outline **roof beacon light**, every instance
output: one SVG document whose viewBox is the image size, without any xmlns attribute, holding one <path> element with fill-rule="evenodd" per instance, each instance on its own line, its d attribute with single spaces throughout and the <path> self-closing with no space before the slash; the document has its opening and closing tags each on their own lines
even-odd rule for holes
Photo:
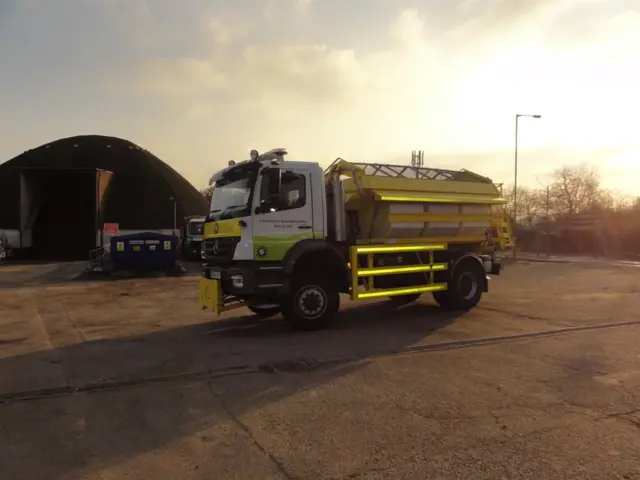
<svg viewBox="0 0 640 480">
<path fill-rule="evenodd" d="M 259 154 L 257 150 L 256 151 L 255 149 L 250 151 L 250 159 L 255 161 L 256 160 L 259 158 Z"/>
<path fill-rule="evenodd" d="M 284 157 L 287 153 L 286 149 L 282 148 L 276 148 L 278 149 L 273 149 L 266 152 L 262 154 L 258 157 L 260 161 L 270 161 L 273 165 L 275 161 L 275 163 L 279 163 L 284 161 Z"/>
</svg>

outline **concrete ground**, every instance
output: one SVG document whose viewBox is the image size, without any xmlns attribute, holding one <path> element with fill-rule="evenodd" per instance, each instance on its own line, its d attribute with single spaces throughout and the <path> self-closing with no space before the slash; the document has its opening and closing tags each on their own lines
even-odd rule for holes
<svg viewBox="0 0 640 480">
<path fill-rule="evenodd" d="M 640 295 L 639 270 L 605 265 L 533 263 L 509 266 L 503 275 L 491 281 L 491 291 L 475 311 L 455 317 L 438 310 L 426 295 L 419 303 L 395 310 L 383 302 L 353 305 L 345 301 L 344 312 L 329 330 L 309 333 L 291 332 L 280 318 L 258 321 L 243 310 L 217 321 L 198 309 L 196 277 L 12 285 L 6 280 L 0 291 L 0 478 L 18 479 L 372 479 L 376 478 L 457 479 L 640 479 Z"/>
</svg>

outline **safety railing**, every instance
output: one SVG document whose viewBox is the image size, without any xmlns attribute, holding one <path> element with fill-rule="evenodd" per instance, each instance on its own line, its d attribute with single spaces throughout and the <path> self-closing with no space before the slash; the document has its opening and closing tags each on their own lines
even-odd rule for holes
<svg viewBox="0 0 640 480">
<path fill-rule="evenodd" d="M 350 291 L 352 300 L 368 299 L 381 297 L 406 295 L 447 290 L 447 283 L 435 283 L 435 272 L 447 270 L 447 263 L 435 263 L 434 252 L 447 250 L 447 243 L 438 244 L 402 245 L 360 245 L 351 247 L 349 267 L 351 272 L 351 284 Z M 374 277 L 388 275 L 414 274 L 412 273 L 425 273 L 425 284 L 404 287 L 383 289 L 374 287 Z M 375 267 L 375 255 L 396 253 L 415 253 L 416 263 L 408 265 L 389 266 Z M 366 255 L 366 267 L 360 267 L 360 259 Z M 360 279 L 364 279 L 364 292 L 360 288 Z M 423 261 L 423 256 L 426 252 L 428 261 Z"/>
</svg>

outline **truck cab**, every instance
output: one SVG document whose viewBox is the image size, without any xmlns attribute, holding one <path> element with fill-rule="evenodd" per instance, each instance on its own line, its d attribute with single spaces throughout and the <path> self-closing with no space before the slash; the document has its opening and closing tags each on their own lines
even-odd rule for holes
<svg viewBox="0 0 640 480">
<path fill-rule="evenodd" d="M 275 149 L 261 155 L 253 150 L 250 160 L 232 164 L 211 178 L 210 185 L 214 186 L 209 213 L 205 220 L 202 253 L 205 278 L 219 280 L 227 304 L 230 299 L 244 300 L 255 313 L 267 313 L 273 311 L 288 290 L 287 279 L 296 251 L 303 251 L 305 243 L 324 242 L 326 227 L 326 205 L 322 170 L 317 163 L 284 161 L 285 149 Z"/>
<path fill-rule="evenodd" d="M 204 233 L 205 217 L 201 216 L 193 216 L 184 218 L 183 226 L 181 230 L 182 254 L 184 259 L 191 260 L 199 260 L 201 257 L 202 244 Z"/>
<path fill-rule="evenodd" d="M 323 178 L 323 173 L 318 164 L 303 162 L 283 162 L 282 158 L 286 152 L 282 149 L 275 149 L 249 161 L 231 165 L 212 178 L 211 183 L 215 185 L 211 201 L 210 210 L 205 223 L 204 235 L 206 239 L 203 249 L 207 263 L 226 264 L 237 262 L 281 262 L 291 245 L 303 239 L 323 238 L 326 226 Z"/>
</svg>

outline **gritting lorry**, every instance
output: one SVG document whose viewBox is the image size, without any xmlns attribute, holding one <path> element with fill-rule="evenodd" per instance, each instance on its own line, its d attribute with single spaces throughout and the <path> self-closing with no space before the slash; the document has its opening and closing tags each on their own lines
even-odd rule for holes
<svg viewBox="0 0 640 480">
<path fill-rule="evenodd" d="M 477 305 L 483 293 L 488 291 L 489 275 L 500 274 L 501 265 L 494 255 L 497 250 L 514 247 L 509 222 L 493 208 L 506 203 L 498 187 L 489 179 L 466 170 L 457 171 L 402 165 L 351 163 L 339 158 L 324 171 L 317 163 L 284 160 L 287 150 L 280 148 L 261 154 L 252 149 L 249 160 L 237 163 L 230 161 L 228 167 L 215 174 L 209 182 L 214 186 L 209 213 L 205 220 L 202 248 L 203 269 L 199 284 L 200 305 L 218 315 L 244 305 L 257 315 L 268 317 L 279 313 L 296 329 L 315 330 L 325 326 L 338 314 L 340 294 L 348 294 L 352 300 L 391 298 L 397 305 L 414 301 L 429 291 L 442 309 L 469 310 Z"/>
</svg>

